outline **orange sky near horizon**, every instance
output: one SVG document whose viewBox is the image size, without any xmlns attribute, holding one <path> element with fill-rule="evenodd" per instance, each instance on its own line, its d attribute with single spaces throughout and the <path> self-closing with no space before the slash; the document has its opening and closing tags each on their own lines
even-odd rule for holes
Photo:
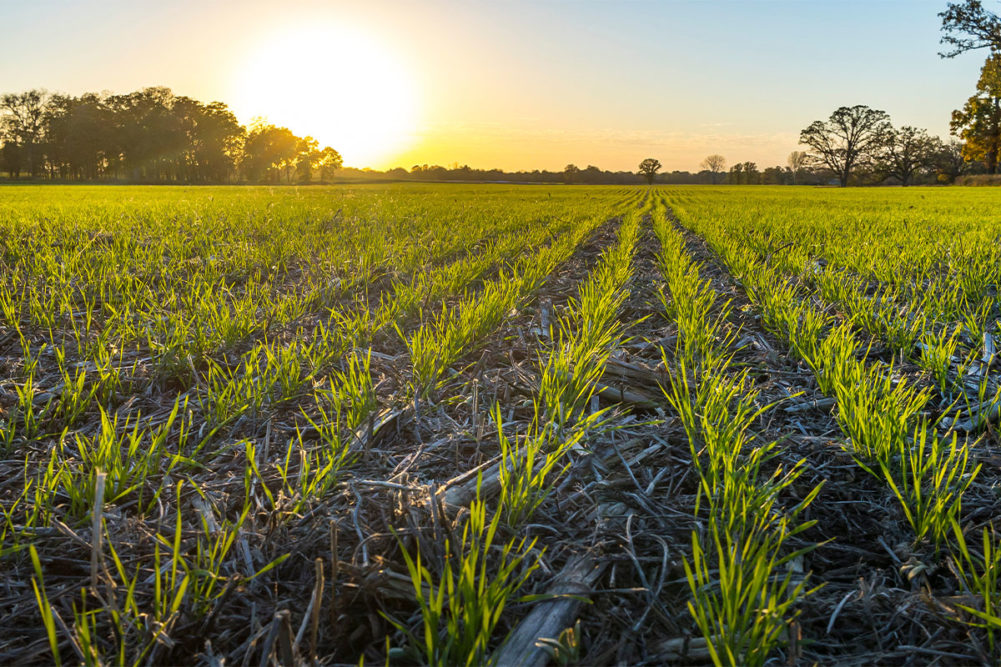
<svg viewBox="0 0 1001 667">
<path fill-rule="evenodd" d="M 749 160 L 763 167 L 785 164 L 802 128 L 841 105 L 864 104 L 888 111 L 896 125 L 911 124 L 946 137 L 950 112 L 972 95 L 983 53 L 945 61 L 937 57 L 939 18 L 946 0 L 895 0 L 822 3 L 770 0 L 717 2 L 560 0 L 493 3 L 428 0 L 424 2 L 304 0 L 287 7 L 257 0 L 243 2 L 36 0 L 31 3 L 0 2 L 7 53 L 32 53 L 32 58 L 0 58 L 0 93 L 40 87 L 73 94 L 105 90 L 123 92 L 153 85 L 170 86 L 177 94 L 229 103 L 243 123 L 260 115 L 340 150 L 348 166 L 386 168 L 419 164 L 465 164 L 480 168 L 561 170 L 566 164 L 632 171 L 644 157 L 657 157 L 667 170 L 696 170 L 706 154 L 721 153 L 732 163 Z"/>
</svg>

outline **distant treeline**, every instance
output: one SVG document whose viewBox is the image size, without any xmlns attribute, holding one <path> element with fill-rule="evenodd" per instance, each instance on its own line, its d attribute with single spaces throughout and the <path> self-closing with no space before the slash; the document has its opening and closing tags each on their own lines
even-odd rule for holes
<svg viewBox="0 0 1001 667">
<path fill-rule="evenodd" d="M 570 163 L 562 171 L 515 171 L 421 164 L 384 171 L 344 168 L 340 154 L 331 147 L 321 148 L 313 138 L 296 136 L 290 130 L 263 122 L 242 126 L 224 102 L 205 103 L 172 93 L 169 88 L 155 87 L 121 95 L 90 93 L 74 96 L 34 91 L 0 95 L 0 173 L 11 179 L 151 183 L 307 183 L 332 181 L 335 175 L 345 180 L 395 180 L 591 184 L 640 184 L 648 181 L 666 184 L 727 184 L 754 185 L 901 184 L 954 182 L 958 176 L 996 171 L 996 165 L 971 149 L 979 145 L 964 131 L 965 144 L 942 141 L 914 128 L 892 129 L 885 113 L 860 106 L 838 109 L 827 124 L 818 121 L 802 132 L 801 141 L 815 151 L 791 153 L 787 165 L 760 168 L 753 162 L 740 162 L 729 167 L 723 155 L 708 155 L 697 172 L 681 171 L 658 173 L 660 161 L 649 159 L 643 162 L 657 163 L 646 177 L 640 172 L 603 170 L 593 165 L 582 168 Z M 845 142 L 843 117 L 866 125 L 873 138 L 863 150 Z"/>
<path fill-rule="evenodd" d="M 399 168 L 383 171 L 364 169 L 341 168 L 338 172 L 339 177 L 360 180 L 394 180 L 586 184 L 646 184 L 646 178 L 638 172 L 618 171 L 606 171 L 594 166 L 581 169 L 569 164 L 564 171 L 539 170 L 508 172 L 497 169 L 476 169 L 468 166 L 448 167 L 437 165 L 414 165 L 410 170 Z M 655 174 L 653 182 L 659 184 L 753 185 L 838 185 L 838 175 L 832 170 L 823 166 L 803 164 L 795 168 L 775 166 L 762 169 L 753 162 L 743 162 L 734 165 L 727 170 L 713 171 L 706 169 L 695 172 L 679 170 Z M 983 165 L 975 163 L 965 163 L 960 155 L 961 147 L 958 143 L 946 145 L 939 162 L 915 173 L 908 184 L 932 184 L 953 182 L 959 175 L 984 173 Z M 901 184 L 898 180 L 877 168 L 858 168 L 851 174 L 851 185 Z"/>
<path fill-rule="evenodd" d="M 540 170 L 507 172 L 499 169 L 476 169 L 466 165 L 448 167 L 424 164 L 412 166 L 410 170 L 399 168 L 386 171 L 342 169 L 340 173 L 348 177 L 395 180 L 544 183 L 587 184 L 645 184 L 648 180 L 639 172 L 603 170 L 591 164 L 582 169 L 570 163 L 561 171 Z M 771 184 L 775 185 L 796 184 L 826 184 L 832 176 L 827 170 L 820 169 L 800 168 L 797 175 L 789 168 L 773 167 L 760 170 L 751 161 L 734 166 L 730 173 L 715 173 L 709 170 L 694 172 L 678 170 L 655 174 L 653 182 L 661 184 Z"/>
<path fill-rule="evenodd" d="M 244 128 L 223 102 L 203 103 L 187 97 L 174 95 L 169 88 L 156 87 L 121 95 L 89 93 L 79 96 L 52 94 L 37 90 L 0 96 L 0 170 L 13 179 L 23 178 L 80 181 L 119 181 L 157 183 L 298 182 L 329 179 L 342 164 L 341 156 L 331 147 L 320 148 L 316 140 L 261 121 Z"/>
<path fill-rule="evenodd" d="M 477 169 L 466 165 L 448 167 L 424 164 L 411 166 L 410 170 L 400 167 L 384 171 L 346 167 L 338 170 L 339 177 L 351 180 L 482 182 L 511 183 L 561 183 L 573 185 L 612 185 L 647 184 L 647 179 L 639 172 L 603 170 L 593 165 L 580 169 L 571 164 L 563 171 L 543 170 L 521 171 L 506 171 L 499 169 Z M 692 172 L 679 170 L 655 174 L 654 184 L 794 184 L 792 170 L 777 167 L 758 172 L 755 167 L 753 171 L 729 174 L 714 174 L 709 171 Z M 799 184 L 826 184 L 831 176 L 823 172 L 804 169 L 799 174 Z"/>
</svg>

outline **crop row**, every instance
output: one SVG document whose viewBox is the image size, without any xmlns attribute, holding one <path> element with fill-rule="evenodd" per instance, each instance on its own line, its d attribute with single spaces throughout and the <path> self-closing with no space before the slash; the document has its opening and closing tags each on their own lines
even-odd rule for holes
<svg viewBox="0 0 1001 667">
<path fill-rule="evenodd" d="M 32 585 L 53 656 L 73 654 L 82 662 L 157 662 L 181 655 L 236 590 L 255 590 L 283 569 L 293 550 L 264 542 L 257 526 L 283 524 L 308 517 L 340 490 L 363 453 L 364 427 L 380 408 L 432 393 L 439 377 L 527 299 L 596 227 L 627 202 L 620 191 L 604 190 L 592 200 L 504 196 L 475 205 L 447 207 L 402 189 L 383 203 L 357 191 L 333 202 L 272 200 L 268 206 L 215 202 L 211 194 L 187 210 L 152 201 L 117 219 L 111 203 L 89 220 L 86 206 L 69 206 L 59 215 L 50 209 L 3 211 L 13 232 L 5 249 L 11 279 L 5 282 L 4 341 L 18 351 L 5 382 L 14 396 L 2 421 L 6 471 L 0 532 L 1 556 Z M 382 395 L 364 344 L 390 345 L 396 330 L 410 349 L 409 388 L 398 395 Z M 269 332 L 269 315 L 290 324 L 316 306 L 317 281 L 334 280 L 341 270 L 359 281 L 321 308 L 321 320 L 283 335 Z M 51 568 L 58 546 L 75 551 L 82 564 L 68 574 Z M 387 271 L 394 275 L 377 299 L 361 297 L 361 289 Z M 138 335 L 137 324 L 163 332 L 175 342 L 168 347 Z M 426 225 L 425 254 L 414 252 L 422 243 L 413 224 Z M 155 368 L 168 356 L 177 371 L 166 375 Z M 137 223 L 136 214 L 159 225 L 154 230 Z M 359 275 L 353 259 L 371 267 Z"/>
<path fill-rule="evenodd" d="M 761 314 L 761 323 L 787 345 L 792 353 L 811 369 L 821 391 L 835 400 L 835 417 L 840 428 L 842 447 L 850 454 L 860 469 L 883 481 L 912 531 L 909 553 L 914 563 L 934 564 L 947 559 L 956 578 L 957 587 L 977 602 L 973 605 L 961 605 L 973 625 L 986 628 L 990 652 L 994 651 L 994 633 L 1001 610 L 996 571 L 998 550 L 986 526 L 982 532 L 982 550 L 969 547 L 963 522 L 962 499 L 982 469 L 970 460 L 977 442 L 952 430 L 940 432 L 945 420 L 928 415 L 931 388 L 916 386 L 895 372 L 893 364 L 866 358 L 868 348 L 855 331 L 855 318 L 839 320 L 811 289 L 790 276 L 779 262 L 771 262 L 740 234 L 718 224 L 719 211 L 692 205 L 690 200 L 671 204 L 683 224 L 706 240 Z"/>
</svg>

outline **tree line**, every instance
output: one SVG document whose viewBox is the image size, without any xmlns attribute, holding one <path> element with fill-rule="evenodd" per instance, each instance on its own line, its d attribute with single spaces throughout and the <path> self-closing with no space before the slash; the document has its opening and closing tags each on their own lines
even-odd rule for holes
<svg viewBox="0 0 1001 667">
<path fill-rule="evenodd" d="M 891 183 L 905 186 L 917 183 L 951 183 L 964 174 L 996 173 L 996 159 L 984 154 L 980 145 L 981 137 L 961 111 L 954 112 L 951 129 L 962 140 L 951 139 L 946 141 L 928 134 L 927 130 L 911 126 L 893 127 L 888 113 L 861 105 L 837 108 L 827 120 L 816 120 L 800 132 L 800 143 L 809 148 L 799 158 L 805 168 L 823 171 L 840 185 Z"/>
<path fill-rule="evenodd" d="M 385 171 L 344 169 L 341 157 L 332 147 L 321 147 L 313 137 L 299 137 L 289 130 L 260 120 L 243 127 L 223 102 L 203 103 L 158 86 L 126 94 L 87 93 L 76 97 L 37 90 L 0 95 L 0 170 L 10 178 L 157 183 L 302 183 L 331 181 L 338 170 L 356 179 L 565 183 L 570 184 L 696 183 L 749 185 L 900 184 L 950 183 L 967 174 L 996 175 L 1001 167 L 1001 18 L 984 8 L 981 0 L 950 2 L 940 16 L 947 59 L 979 48 L 989 50 L 973 95 L 952 115 L 950 129 L 955 139 L 943 140 L 913 126 L 894 127 L 886 112 L 861 105 L 839 107 L 825 120 L 816 120 L 800 132 L 800 143 L 808 149 L 791 153 L 785 165 L 762 168 L 748 160 L 728 166 L 722 154 L 708 155 L 697 172 L 679 171 L 660 173 L 661 163 L 653 158 L 644 159 L 637 172 L 605 170 L 568 164 L 562 171 L 516 171 L 422 164 Z"/>
<path fill-rule="evenodd" d="M 892 184 L 899 185 L 951 183 L 962 175 L 984 170 L 964 158 L 965 145 L 955 140 L 944 141 L 929 135 L 927 131 L 909 126 L 894 128 L 885 112 L 859 105 L 838 108 L 827 121 L 816 121 L 801 132 L 800 141 L 809 150 L 791 152 L 786 165 L 761 168 L 753 161 L 738 162 L 727 169 L 727 160 L 720 154 L 709 155 L 702 163 L 703 171 L 712 184 L 761 185 L 863 185 Z"/>
<path fill-rule="evenodd" d="M 89 93 L 78 96 L 51 94 L 38 90 L 0 95 L 0 170 L 15 178 L 162 183 L 309 182 L 317 178 L 328 181 L 342 164 L 341 155 L 331 147 L 321 147 L 313 137 L 299 137 L 286 128 L 259 121 L 243 127 L 223 102 L 204 103 L 158 86 L 120 95 Z"/>
<path fill-rule="evenodd" d="M 957 138 L 945 140 L 929 135 L 927 130 L 906 125 L 895 128 L 887 112 L 860 105 L 839 107 L 825 120 L 816 120 L 800 132 L 800 144 L 808 149 L 791 153 L 785 166 L 761 169 L 753 162 L 739 162 L 726 169 L 727 161 L 721 154 L 710 155 L 701 163 L 702 171 L 688 182 L 710 182 L 714 184 L 837 184 L 841 186 L 875 184 L 951 183 L 966 174 L 996 175 L 1001 167 L 1001 17 L 985 9 L 981 0 L 964 0 L 950 3 L 939 16 L 942 20 L 942 42 L 950 47 L 941 57 L 950 58 L 969 51 L 985 49 L 990 51 L 981 70 L 974 93 L 961 108 L 952 113 L 949 132 Z"/>
<path fill-rule="evenodd" d="M 950 131 L 957 139 L 946 141 L 930 136 L 926 130 L 910 126 L 895 128 L 886 112 L 861 105 L 837 108 L 827 120 L 816 120 L 800 132 L 800 143 L 808 148 L 807 152 L 790 155 L 790 167 L 795 157 L 804 169 L 826 173 L 840 185 L 890 182 L 906 186 L 916 182 L 953 182 L 963 174 L 981 174 L 996 175 L 1001 164 L 1001 18 L 984 8 L 980 0 L 947 3 L 947 9 L 939 14 L 943 36 L 941 41 L 950 48 L 938 55 L 944 58 L 951 58 L 970 51 L 986 49 L 990 52 L 983 65 L 973 94 L 962 107 L 951 114 Z"/>
</svg>

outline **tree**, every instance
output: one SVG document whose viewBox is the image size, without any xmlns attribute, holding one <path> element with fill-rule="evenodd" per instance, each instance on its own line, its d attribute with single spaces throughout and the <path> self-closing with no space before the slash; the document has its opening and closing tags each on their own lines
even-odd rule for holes
<svg viewBox="0 0 1001 667">
<path fill-rule="evenodd" d="M 594 165 L 589 165 L 582 170 L 578 175 L 580 182 L 588 184 L 594 184 L 602 182 L 603 173 L 600 168 Z"/>
<path fill-rule="evenodd" d="M 23 164 L 20 146 L 12 141 L 6 141 L 0 149 L 0 170 L 6 171 L 11 179 L 18 180 L 20 173 Z"/>
<path fill-rule="evenodd" d="M 297 181 L 301 183 L 311 183 L 313 171 L 319 166 L 319 162 L 321 158 L 318 141 L 309 135 L 298 140 L 296 161 L 295 168 Z"/>
<path fill-rule="evenodd" d="M 876 171 L 886 176 L 896 178 L 904 186 L 910 185 L 916 173 L 920 170 L 930 167 L 934 163 L 937 146 L 934 138 L 928 135 L 927 131 L 910 126 L 904 126 L 898 130 L 892 129 L 888 131 L 885 142 L 876 159 Z"/>
<path fill-rule="evenodd" d="M 50 172 L 58 173 L 62 179 L 98 179 L 106 174 L 115 158 L 114 121 L 101 96 L 88 92 L 80 97 L 53 95 L 47 105 L 45 121 L 45 152 Z"/>
<path fill-rule="evenodd" d="M 188 140 L 190 144 L 194 170 L 193 178 L 200 182 L 223 182 L 229 179 L 234 172 L 238 160 L 243 151 L 246 133 L 226 104 L 219 102 L 213 102 L 205 105 L 195 102 L 191 109 L 191 120 Z"/>
<path fill-rule="evenodd" d="M 850 107 L 841 107 L 834 111 L 827 121 L 815 121 L 801 132 L 800 143 L 810 147 L 813 152 L 810 156 L 811 161 L 824 165 L 835 173 L 842 187 L 847 186 L 850 175 L 857 166 L 864 165 L 871 161 L 876 153 L 885 143 L 887 134 L 891 127 L 888 115 L 883 111 L 871 109 L 863 104 Z"/>
<path fill-rule="evenodd" d="M 575 182 L 578 174 L 580 173 L 580 169 L 575 164 L 571 163 L 564 168 L 563 173 L 563 181 L 567 184 L 571 184 Z"/>
<path fill-rule="evenodd" d="M 77 180 L 117 178 L 143 182 L 176 182 L 199 183 L 232 181 L 238 164 L 251 181 L 266 178 L 291 182 L 293 168 L 302 180 L 310 180 L 318 167 L 326 179 L 343 164 L 340 155 L 330 147 L 319 151 L 317 142 L 260 121 L 252 125 L 252 139 L 225 104 L 218 102 L 204 103 L 191 98 L 175 95 L 169 88 L 153 87 L 125 94 L 50 95 L 40 90 L 0 95 L 0 169 L 13 179 L 26 172 L 33 176 Z"/>
<path fill-rule="evenodd" d="M 750 184 L 760 184 L 760 173 L 755 162 L 746 161 L 741 163 L 734 164 L 729 171 L 728 183 L 733 185 Z"/>
<path fill-rule="evenodd" d="M 965 158 L 963 151 L 964 147 L 961 142 L 954 140 L 946 142 L 936 139 L 936 150 L 934 163 L 940 182 L 951 183 L 969 170 L 969 163 Z"/>
<path fill-rule="evenodd" d="M 46 108 L 49 96 L 44 90 L 33 90 L 18 94 L 5 94 L 0 97 L 0 125 L 7 137 L 19 146 L 24 166 L 32 177 L 37 177 L 41 174 L 42 158 L 42 141 L 44 136 Z"/>
<path fill-rule="evenodd" d="M 761 175 L 761 183 L 767 185 L 785 185 L 788 181 L 789 170 L 778 166 L 765 168 Z"/>
<path fill-rule="evenodd" d="M 807 167 L 809 161 L 809 157 L 807 153 L 803 151 L 794 151 L 787 157 L 787 164 L 792 174 L 793 184 L 797 184 L 800 172 Z"/>
<path fill-rule="evenodd" d="M 645 177 L 649 185 L 651 186 L 657 173 L 662 167 L 661 163 L 657 159 L 651 158 L 646 158 L 639 164 L 639 173 Z"/>
<path fill-rule="evenodd" d="M 318 166 L 320 173 L 321 182 L 326 182 L 333 179 L 337 169 L 340 169 L 343 165 L 343 161 L 339 152 L 328 146 L 320 151 Z M 405 170 L 399 170 L 406 174 Z"/>
<path fill-rule="evenodd" d="M 726 160 L 722 155 L 716 154 L 712 154 L 705 158 L 700 165 L 703 170 L 710 172 L 713 185 L 718 184 L 720 176 L 726 171 Z"/>
<path fill-rule="evenodd" d="M 151 87 L 125 95 L 116 95 L 107 99 L 106 103 L 115 118 L 116 147 L 123 167 L 131 180 L 153 182 L 177 180 L 187 180 L 186 163 L 191 158 L 187 155 L 188 139 L 191 123 L 186 119 L 184 110 L 192 100 L 185 98 L 176 98 L 168 87 Z M 179 105 L 175 112 L 175 104 Z"/>
<path fill-rule="evenodd" d="M 967 161 L 982 161 L 990 174 L 996 174 L 1001 156 L 1001 54 L 995 53 L 988 57 L 982 69 L 977 85 L 977 94 L 969 98 L 962 109 L 953 112 L 950 127 L 953 134 L 958 136 L 964 142 L 963 155 Z"/>
<path fill-rule="evenodd" d="M 944 58 L 951 58 L 968 51 L 989 48 L 993 51 L 1001 50 L 1001 18 L 983 8 L 981 0 L 965 0 L 961 2 L 949 2 L 946 10 L 938 14 L 942 21 L 941 29 L 944 34 L 940 42 L 950 46 L 951 50 L 938 54 Z"/>
<path fill-rule="evenodd" d="M 740 185 L 743 181 L 743 173 L 744 163 L 738 163 L 733 165 L 730 169 L 727 180 L 727 183 L 733 185 Z"/>
<path fill-rule="evenodd" d="M 253 125 L 245 143 L 242 167 L 248 179 L 255 182 L 267 177 L 273 182 L 277 182 L 283 172 L 289 181 L 289 173 L 297 158 L 300 139 L 287 129 L 258 121 Z"/>
</svg>

